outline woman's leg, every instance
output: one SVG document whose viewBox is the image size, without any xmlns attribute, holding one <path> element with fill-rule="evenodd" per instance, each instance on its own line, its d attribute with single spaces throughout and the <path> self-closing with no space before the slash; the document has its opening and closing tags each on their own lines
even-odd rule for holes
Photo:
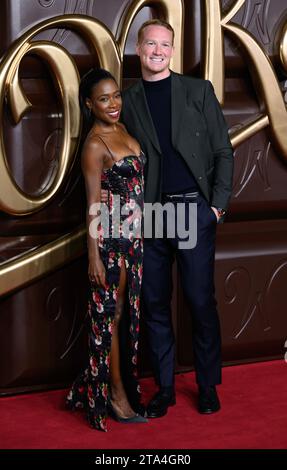
<svg viewBox="0 0 287 470">
<path fill-rule="evenodd" d="M 117 302 L 115 308 L 115 314 L 112 338 L 111 351 L 110 376 L 111 394 L 111 402 L 117 414 L 122 418 L 128 418 L 134 416 L 135 414 L 128 401 L 126 393 L 123 385 L 120 368 L 120 358 L 119 335 L 119 325 L 124 306 L 125 298 L 125 294 L 127 283 L 127 275 L 124 261 L 121 269 Z"/>
</svg>

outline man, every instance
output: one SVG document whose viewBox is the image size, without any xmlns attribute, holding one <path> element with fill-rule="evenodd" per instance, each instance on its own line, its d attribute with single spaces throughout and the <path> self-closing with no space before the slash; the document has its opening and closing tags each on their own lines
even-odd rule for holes
<svg viewBox="0 0 287 470">
<path fill-rule="evenodd" d="M 190 203 L 197 203 L 197 243 L 193 249 L 180 249 L 179 244 L 180 237 L 176 234 L 173 238 L 146 238 L 144 244 L 143 294 L 145 319 L 147 325 L 153 368 L 159 389 L 147 407 L 147 417 L 159 417 L 165 415 L 169 406 L 175 404 L 174 375 L 175 345 L 171 317 L 172 280 L 171 273 L 173 258 L 176 256 L 184 294 L 189 304 L 193 322 L 192 338 L 196 376 L 199 392 L 198 410 L 202 413 L 212 413 L 221 409 L 215 386 L 221 383 L 221 351 L 220 328 L 214 295 L 214 266 L 216 223 L 222 221 L 231 195 L 233 167 L 233 153 L 222 111 L 209 81 L 185 76 L 171 72 L 169 68 L 171 58 L 174 52 L 174 31 L 168 23 L 160 20 L 152 20 L 144 23 L 138 33 L 137 53 L 141 61 L 142 79 L 124 92 L 122 118 L 129 132 L 139 141 L 148 161 L 145 176 L 145 202 L 173 203 L 177 212 L 177 203 L 184 203 L 187 209 Z"/>
</svg>

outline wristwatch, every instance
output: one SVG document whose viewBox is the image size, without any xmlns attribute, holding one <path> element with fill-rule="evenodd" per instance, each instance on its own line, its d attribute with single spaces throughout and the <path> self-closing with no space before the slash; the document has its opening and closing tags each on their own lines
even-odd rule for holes
<svg viewBox="0 0 287 470">
<path fill-rule="evenodd" d="M 218 213 L 218 217 L 220 218 L 224 216 L 226 214 L 226 210 L 222 208 L 219 208 L 214 206 L 216 209 Z"/>
</svg>

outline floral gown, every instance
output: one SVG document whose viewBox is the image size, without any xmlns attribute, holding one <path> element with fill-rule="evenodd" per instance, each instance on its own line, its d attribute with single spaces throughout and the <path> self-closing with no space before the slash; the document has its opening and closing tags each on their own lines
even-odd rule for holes
<svg viewBox="0 0 287 470">
<path fill-rule="evenodd" d="M 106 270 L 106 288 L 99 287 L 91 283 L 88 304 L 89 332 L 88 344 L 89 348 L 89 363 L 87 368 L 75 381 L 67 397 L 66 404 L 71 409 L 84 408 L 87 412 L 88 421 L 92 427 L 103 431 L 107 431 L 107 404 L 109 393 L 109 377 L 110 355 L 115 309 L 118 296 L 118 288 L 121 268 L 125 262 L 129 305 L 128 358 L 125 357 L 125 363 L 130 374 L 128 385 L 139 400 L 140 389 L 137 380 L 137 361 L 139 326 L 139 309 L 142 274 L 143 249 L 142 228 L 142 216 L 144 204 L 143 195 L 143 171 L 145 160 L 143 152 L 138 156 L 127 156 L 118 161 L 114 161 L 113 167 L 103 171 L 101 184 L 103 189 L 107 189 L 109 193 L 108 213 L 109 227 L 109 237 L 99 235 L 99 246 L 101 258 Z M 131 232 L 127 239 L 122 230 L 124 223 L 130 215 L 129 209 L 134 213 L 133 226 L 139 226 L 135 237 Z M 123 206 L 125 215 L 120 217 L 119 232 L 121 237 L 117 238 L 113 237 L 115 209 L 115 203 L 116 198 L 122 213 Z"/>
</svg>

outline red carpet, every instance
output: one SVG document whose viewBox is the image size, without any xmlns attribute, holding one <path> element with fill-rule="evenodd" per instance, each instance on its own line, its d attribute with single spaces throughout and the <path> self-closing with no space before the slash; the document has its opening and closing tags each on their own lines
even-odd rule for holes
<svg viewBox="0 0 287 470">
<path fill-rule="evenodd" d="M 150 420 L 147 424 L 124 425 L 109 419 L 109 432 L 102 433 L 89 428 L 82 413 L 66 411 L 63 405 L 65 390 L 0 398 L 0 449 L 7 449 L 134 449 L 265 449 L 287 449 L 287 364 L 283 360 L 223 368 L 223 384 L 218 388 L 223 410 L 213 415 L 207 416 L 198 414 L 196 410 L 196 388 L 193 372 L 176 376 L 177 404 L 171 408 L 166 416 L 159 419 Z M 153 384 L 151 379 L 143 379 L 142 384 L 145 399 L 149 398 L 153 392 Z"/>
</svg>

